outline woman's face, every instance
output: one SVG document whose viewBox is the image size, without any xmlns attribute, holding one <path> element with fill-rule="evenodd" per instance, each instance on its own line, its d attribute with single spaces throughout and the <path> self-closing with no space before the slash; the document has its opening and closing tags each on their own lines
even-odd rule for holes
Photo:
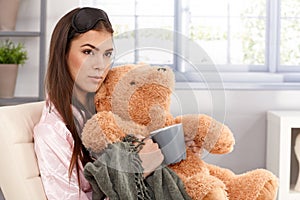
<svg viewBox="0 0 300 200">
<path fill-rule="evenodd" d="M 101 31 L 91 30 L 87 32 L 82 34 L 81 34 L 75 38 L 71 41 L 70 48 L 69 52 L 67 56 L 67 61 L 70 73 L 75 83 L 74 90 L 76 93 L 77 98 L 81 99 L 86 97 L 86 94 L 90 92 L 96 92 L 99 87 L 102 83 L 106 76 L 110 68 L 111 63 L 113 58 L 113 47 L 112 34 L 105 31 Z"/>
</svg>

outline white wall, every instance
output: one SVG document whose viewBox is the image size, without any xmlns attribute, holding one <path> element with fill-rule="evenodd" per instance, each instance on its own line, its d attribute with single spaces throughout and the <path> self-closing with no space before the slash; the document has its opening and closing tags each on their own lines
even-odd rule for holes
<svg viewBox="0 0 300 200">
<path fill-rule="evenodd" d="M 300 110 L 300 91 L 267 90 L 247 90 L 243 91 L 235 90 L 224 91 L 225 101 L 225 109 L 226 114 L 224 123 L 228 125 L 234 134 L 236 141 L 235 149 L 230 154 L 224 155 L 209 155 L 203 159 L 208 162 L 213 163 L 221 166 L 230 168 L 237 173 L 240 173 L 260 167 L 264 168 L 266 164 L 266 137 L 267 123 L 266 112 L 269 110 Z M 184 103 L 184 113 L 202 113 L 211 114 L 222 110 L 222 108 L 215 108 L 212 104 L 213 98 L 222 99 L 223 91 L 208 91 L 198 90 L 193 92 L 181 90 L 176 92 L 176 94 Z M 175 109 L 173 104 L 172 109 L 175 115 L 181 112 Z M 213 116 L 219 117 L 221 116 L 213 114 Z M 198 105 L 199 109 L 195 109 Z"/>
</svg>

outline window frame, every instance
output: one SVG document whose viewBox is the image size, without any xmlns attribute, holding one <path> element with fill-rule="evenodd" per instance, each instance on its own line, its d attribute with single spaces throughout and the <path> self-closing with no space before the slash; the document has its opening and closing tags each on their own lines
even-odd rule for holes
<svg viewBox="0 0 300 200">
<path fill-rule="evenodd" d="M 280 36 L 281 28 L 280 30 L 281 14 L 280 12 L 281 8 L 281 0 L 266 0 L 266 4 L 265 53 L 265 65 L 215 65 L 216 70 L 215 71 L 221 78 L 222 84 L 212 83 L 210 89 L 267 89 L 293 89 L 291 90 L 300 89 L 300 66 L 294 66 L 280 65 Z M 174 20 L 173 29 L 174 35 L 173 39 L 174 44 L 174 48 L 181 52 L 180 37 L 180 33 L 182 33 L 182 10 L 183 6 L 182 1 L 174 0 Z M 178 88 L 184 89 L 207 89 L 206 82 L 210 82 L 209 80 L 199 81 L 193 80 L 191 84 L 177 83 Z M 173 64 L 171 65 L 174 69 L 175 73 L 186 73 L 187 77 L 189 76 L 182 65 L 182 61 L 178 55 L 174 53 L 173 58 Z M 135 31 L 139 26 L 137 20 L 138 17 L 136 12 L 132 15 L 134 20 L 134 25 Z M 136 53 L 133 58 L 135 62 L 138 60 Z"/>
</svg>

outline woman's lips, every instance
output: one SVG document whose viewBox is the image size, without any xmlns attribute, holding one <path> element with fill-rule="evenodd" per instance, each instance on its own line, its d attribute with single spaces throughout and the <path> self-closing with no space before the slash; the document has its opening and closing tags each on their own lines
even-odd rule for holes
<svg viewBox="0 0 300 200">
<path fill-rule="evenodd" d="M 89 76 L 89 79 L 90 77 L 93 81 L 98 83 L 98 82 L 102 80 L 102 77 L 100 76 Z"/>
</svg>

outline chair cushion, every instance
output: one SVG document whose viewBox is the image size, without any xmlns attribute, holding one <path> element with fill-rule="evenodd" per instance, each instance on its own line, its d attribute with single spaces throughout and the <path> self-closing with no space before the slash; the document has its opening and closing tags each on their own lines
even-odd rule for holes
<svg viewBox="0 0 300 200">
<path fill-rule="evenodd" d="M 45 103 L 44 101 L 42 102 L 29 103 L 13 106 L 8 106 L 0 107 L 0 182 L 0 186 L 6 200 L 14 200 L 18 199 L 27 200 L 46 200 L 40 176 L 33 144 L 33 129 L 36 123 L 38 123 L 41 116 L 42 110 Z"/>
</svg>

